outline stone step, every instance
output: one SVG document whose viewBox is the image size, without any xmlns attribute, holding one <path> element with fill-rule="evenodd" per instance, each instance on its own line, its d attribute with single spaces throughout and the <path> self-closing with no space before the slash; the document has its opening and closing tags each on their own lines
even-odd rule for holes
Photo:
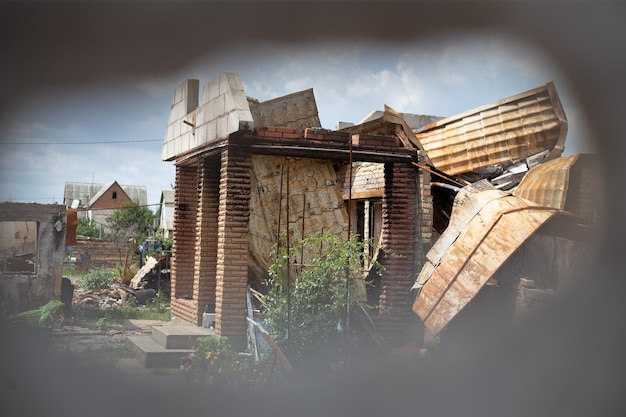
<svg viewBox="0 0 626 417">
<path fill-rule="evenodd" d="M 146 368 L 176 368 L 180 367 L 181 359 L 193 351 L 191 348 L 185 349 L 167 349 L 158 343 L 149 335 L 141 335 L 137 336 L 128 336 L 126 339 L 126 347 L 132 355 L 135 358 Z"/>
<path fill-rule="evenodd" d="M 210 328 L 199 327 L 192 325 L 152 325 L 152 339 L 161 346 L 167 349 L 192 349 L 199 337 L 207 337 L 215 334 L 214 330 Z"/>
</svg>

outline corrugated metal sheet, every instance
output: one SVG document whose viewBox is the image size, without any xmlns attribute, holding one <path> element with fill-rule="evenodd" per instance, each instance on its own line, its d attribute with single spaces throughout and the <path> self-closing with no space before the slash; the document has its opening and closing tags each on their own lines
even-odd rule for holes
<svg viewBox="0 0 626 417">
<path fill-rule="evenodd" d="M 596 155 L 590 154 L 579 154 L 570 156 L 558 158 L 533 167 L 524 177 L 520 183 L 512 192 L 516 196 L 537 202 L 542 205 L 558 208 L 575 214 L 590 221 L 596 221 L 598 213 L 602 211 L 604 193 L 602 189 L 603 183 L 600 179 L 599 161 Z"/>
<path fill-rule="evenodd" d="M 417 139 L 427 154 L 433 166 L 451 176 L 498 164 L 514 163 L 545 150 L 551 151 L 548 160 L 557 157 L 562 153 L 567 130 L 567 120 L 554 84 L 550 82 L 542 86 L 463 113 L 459 115 L 440 120 L 427 126 L 416 134 Z"/>
<path fill-rule="evenodd" d="M 423 321 L 427 329 L 434 335 L 438 334 L 471 300 L 510 256 L 543 224 L 560 210 L 541 206 L 498 190 L 474 190 L 467 186 L 459 193 L 462 204 L 456 205 L 449 226 L 427 255 L 427 260 L 413 288 L 420 290 L 412 309 Z"/>
<path fill-rule="evenodd" d="M 579 158 L 579 154 L 571 156 L 558 158 L 535 166 L 525 174 L 519 185 L 513 191 L 513 195 L 539 203 L 543 205 L 558 208 L 564 210 L 569 183 L 569 174 L 571 168 Z"/>
</svg>

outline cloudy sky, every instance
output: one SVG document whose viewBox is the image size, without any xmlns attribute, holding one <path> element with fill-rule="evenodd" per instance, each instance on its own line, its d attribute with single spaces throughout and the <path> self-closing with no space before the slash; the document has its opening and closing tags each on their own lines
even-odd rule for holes
<svg viewBox="0 0 626 417">
<path fill-rule="evenodd" d="M 62 202 L 65 182 L 84 182 L 105 183 L 116 180 L 123 185 L 143 185 L 147 187 L 149 204 L 158 204 L 161 190 L 171 188 L 174 183 L 174 164 L 161 161 L 161 149 L 175 86 L 186 78 L 197 78 L 202 86 L 223 72 L 234 72 L 240 75 L 246 95 L 263 101 L 313 87 L 322 127 L 333 129 L 338 121 L 357 123 L 374 110 L 382 110 L 385 104 L 400 112 L 442 116 L 452 116 L 465 111 L 535 87 L 554 80 L 569 122 L 565 153 L 594 152 L 585 118 L 563 72 L 538 48 L 514 38 L 498 36 L 491 33 L 461 34 L 448 33 L 417 42 L 393 45 L 362 42 L 322 42 L 304 45 L 279 45 L 260 42 L 197 58 L 193 63 L 179 71 L 158 76 L 129 78 L 106 83 L 95 83 L 70 89 L 48 89 L 31 94 L 0 116 L 0 171 L 3 179 L 0 185 L 0 201 L 49 203 Z"/>
</svg>

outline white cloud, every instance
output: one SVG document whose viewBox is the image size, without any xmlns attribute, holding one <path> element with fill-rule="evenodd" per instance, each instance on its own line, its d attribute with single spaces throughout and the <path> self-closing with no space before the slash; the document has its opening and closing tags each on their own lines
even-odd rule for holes
<svg viewBox="0 0 626 417">
<path fill-rule="evenodd" d="M 265 101 L 280 96 L 273 88 L 273 87 L 269 82 L 261 81 L 254 81 L 249 83 L 242 80 L 242 84 L 245 92 L 247 96 L 254 98 L 261 101 Z"/>
<path fill-rule="evenodd" d="M 46 141 L 55 142 L 66 142 L 70 139 L 78 138 L 86 134 L 87 130 L 83 127 L 73 123 L 64 124 L 62 123 L 58 126 L 51 125 L 40 122 L 25 122 L 19 121 L 13 123 L 5 124 L 2 129 L 6 132 L 7 137 L 10 138 L 14 135 L 20 135 L 21 142 L 28 141 L 44 142 L 41 138 L 42 134 L 46 136 Z M 29 117 L 34 119 L 34 116 Z"/>
<path fill-rule="evenodd" d="M 141 91 L 147 94 L 152 97 L 159 97 L 165 94 L 171 94 L 173 98 L 174 89 L 177 83 L 167 78 L 154 78 L 152 79 L 140 80 L 136 83 L 136 87 Z"/>
<path fill-rule="evenodd" d="M 313 80 L 309 77 L 301 77 L 293 79 L 287 81 L 284 86 L 284 90 L 294 92 L 305 90 L 311 88 L 314 84 Z"/>
<path fill-rule="evenodd" d="M 498 37 L 488 33 L 460 34 L 453 33 L 423 41 L 399 44 L 394 46 L 352 42 L 331 42 L 292 46 L 271 44 L 247 45 L 238 50 L 199 59 L 177 73 L 133 82 L 128 95 L 108 94 L 102 99 L 102 88 L 85 89 L 82 97 L 73 96 L 65 103 L 62 94 L 41 102 L 36 113 L 29 109 L 22 112 L 22 123 L 4 124 L 2 134 L 5 141 L 32 141 L 141 140 L 163 138 L 175 85 L 188 78 L 199 78 L 202 86 L 223 72 L 234 72 L 240 75 L 246 94 L 263 101 L 313 87 L 322 126 L 333 129 L 337 121 L 358 122 L 374 110 L 382 110 L 384 103 L 401 112 L 450 116 L 525 90 L 560 76 L 541 52 L 513 38 Z M 1 148 L 0 169 L 3 174 L 10 172 L 15 182 L 1 185 L 0 200 L 16 193 L 61 194 L 65 181 L 104 182 L 116 180 L 123 184 L 147 186 L 149 203 L 157 203 L 162 189 L 169 189 L 174 182 L 175 164 L 161 161 L 161 143 L 157 142 L 120 145 L 57 146 Z M 582 109 L 572 100 L 567 83 L 556 81 L 570 124 L 569 138 L 586 136 Z M 54 109 L 49 105 L 58 101 L 59 105 Z"/>
</svg>

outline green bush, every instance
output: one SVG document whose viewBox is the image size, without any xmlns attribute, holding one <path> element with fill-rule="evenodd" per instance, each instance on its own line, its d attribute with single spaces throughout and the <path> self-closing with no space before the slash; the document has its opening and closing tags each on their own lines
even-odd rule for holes
<svg viewBox="0 0 626 417">
<path fill-rule="evenodd" d="M 93 269 L 88 273 L 84 275 L 81 279 L 81 287 L 87 290 L 94 290 L 110 288 L 115 281 L 114 273 L 110 270 L 104 267 L 98 267 Z"/>
<path fill-rule="evenodd" d="M 85 217 L 80 217 L 78 221 L 76 232 L 77 235 L 98 238 L 100 237 L 100 229 L 95 223 L 95 222 Z"/>
<path fill-rule="evenodd" d="M 269 269 L 270 278 L 267 283 L 270 289 L 265 299 L 264 310 L 268 331 L 295 367 L 321 370 L 326 369 L 334 362 L 344 361 L 353 342 L 353 336 L 346 323 L 348 309 L 364 298 L 366 284 L 363 278 L 363 259 L 367 252 L 364 248 L 372 243 L 363 241 L 355 236 L 348 242 L 335 235 L 328 233 L 309 237 L 301 241 L 297 241 L 290 250 L 289 256 L 285 253 L 280 254 Z M 293 268 L 293 259 L 302 259 L 305 266 L 295 272 Z M 290 288 L 287 292 L 286 268 L 290 267 Z"/>
<path fill-rule="evenodd" d="M 232 350 L 227 338 L 214 335 L 197 339 L 194 352 L 182 361 L 181 370 L 187 377 L 195 381 L 203 381 L 213 386 L 234 391 L 243 391 L 253 389 L 268 379 L 262 369 L 268 370 L 270 364 L 267 359 L 257 362 L 250 356 L 241 356 Z"/>
<path fill-rule="evenodd" d="M 22 312 L 14 315 L 14 319 L 25 322 L 28 325 L 44 327 L 54 327 L 61 326 L 63 322 L 63 316 L 59 315 L 59 310 L 65 305 L 60 301 L 56 300 L 52 300 L 46 304 L 35 309 Z"/>
</svg>

